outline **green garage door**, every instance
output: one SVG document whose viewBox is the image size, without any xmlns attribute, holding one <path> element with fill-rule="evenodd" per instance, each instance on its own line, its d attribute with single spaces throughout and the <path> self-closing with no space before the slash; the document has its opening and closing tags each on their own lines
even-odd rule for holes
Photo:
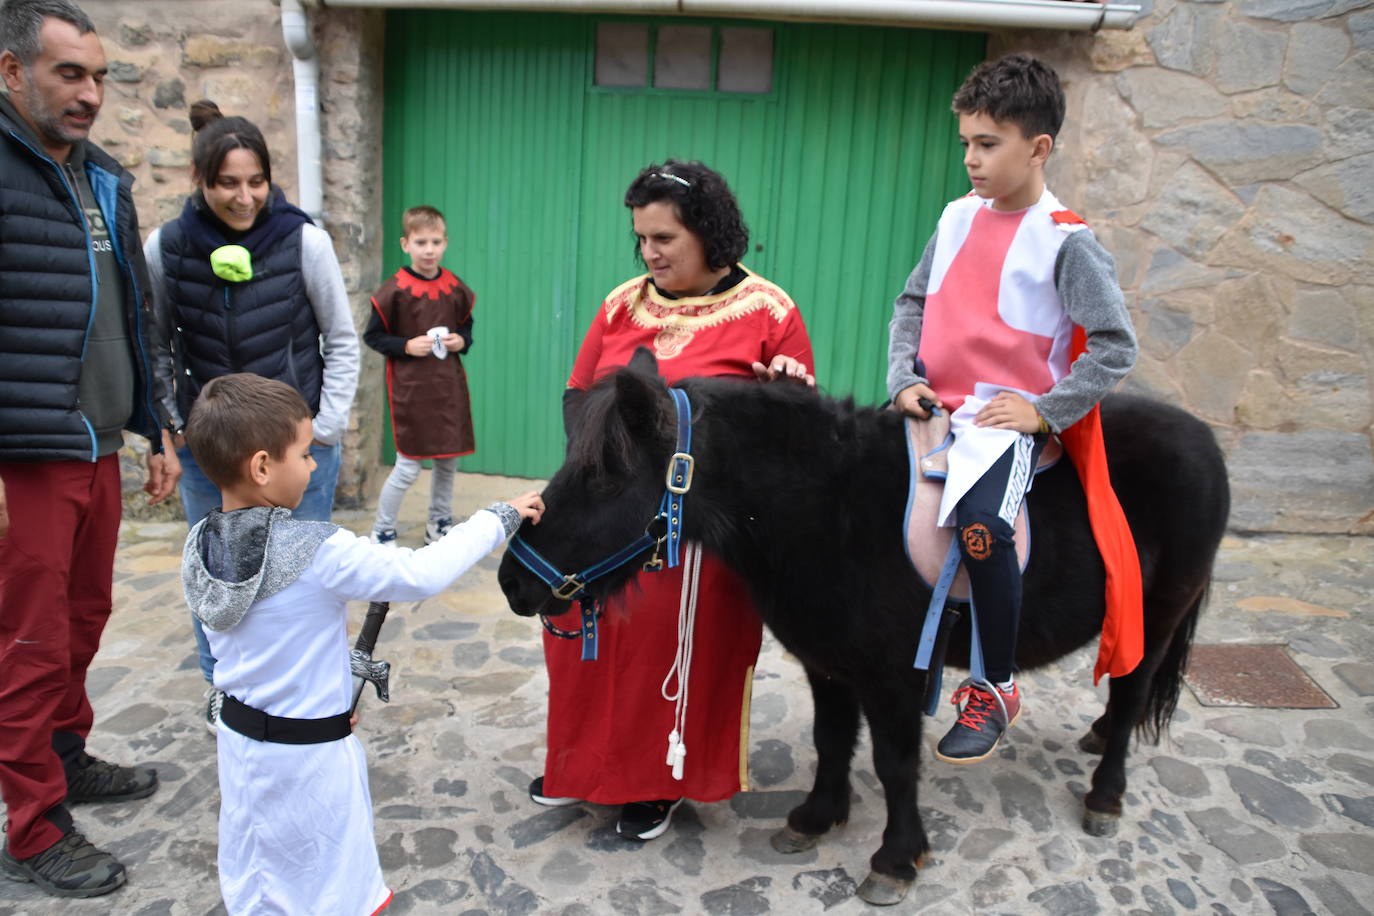
<svg viewBox="0 0 1374 916">
<path fill-rule="evenodd" d="M 561 394 L 578 345 L 604 293 L 642 269 L 636 260 L 622 193 L 640 167 L 669 157 L 700 159 L 723 173 L 736 192 L 752 235 L 747 265 L 785 288 L 800 306 L 812 336 L 820 383 L 828 393 L 881 401 L 889 307 L 919 255 L 944 202 L 967 191 L 948 99 L 985 50 L 982 34 L 808 24 L 453 12 L 392 12 L 387 18 L 384 219 L 386 239 L 398 239 L 400 211 L 421 202 L 437 205 L 450 217 L 447 264 L 478 292 L 476 344 L 468 360 L 479 448 L 463 469 L 526 476 L 547 476 L 562 457 Z M 388 241 L 387 273 L 403 262 L 399 247 Z"/>
</svg>

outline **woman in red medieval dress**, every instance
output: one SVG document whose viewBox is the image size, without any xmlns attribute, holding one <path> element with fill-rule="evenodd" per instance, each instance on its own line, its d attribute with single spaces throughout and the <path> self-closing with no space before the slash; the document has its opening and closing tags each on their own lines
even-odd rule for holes
<svg viewBox="0 0 1374 916">
<path fill-rule="evenodd" d="M 549 806 L 583 801 L 623 805 L 616 831 L 627 839 L 648 840 L 662 835 L 683 798 L 714 803 L 747 788 L 749 706 L 754 666 L 761 642 L 761 623 L 741 581 L 715 555 L 701 553 L 694 614 L 682 594 L 699 547 L 688 544 L 681 567 L 640 574 L 603 610 L 598 660 L 582 662 L 579 642 L 544 636 L 549 680 L 548 750 L 544 773 L 529 787 L 533 801 Z M 617 287 L 605 298 L 579 350 L 565 395 L 565 425 L 574 430 L 581 394 L 606 373 L 628 364 L 637 347 L 651 349 L 668 384 L 697 375 L 813 384 L 811 345 L 798 308 L 782 289 L 740 265 L 749 237 L 733 193 L 720 175 L 700 163 L 671 161 L 645 168 L 626 190 L 638 255 L 649 271 Z"/>
</svg>

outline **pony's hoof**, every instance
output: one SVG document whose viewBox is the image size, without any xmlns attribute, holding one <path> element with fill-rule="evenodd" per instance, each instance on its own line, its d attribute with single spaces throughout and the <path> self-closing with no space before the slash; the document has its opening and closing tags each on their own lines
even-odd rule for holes
<svg viewBox="0 0 1374 916">
<path fill-rule="evenodd" d="M 901 879 L 871 871 L 857 890 L 857 896 L 869 904 L 882 906 L 900 904 L 915 881 Z"/>
<path fill-rule="evenodd" d="M 1120 815 L 1111 814 L 1089 810 L 1085 810 L 1082 825 L 1084 831 L 1089 835 L 1097 837 L 1111 837 L 1116 835 L 1120 819 Z"/>
<path fill-rule="evenodd" d="M 822 835 L 818 834 L 807 834 L 794 830 L 788 824 L 771 836 L 770 843 L 775 850 L 783 854 L 795 854 L 809 851 L 817 845 Z"/>
<path fill-rule="evenodd" d="M 1090 729 L 1078 742 L 1078 748 L 1085 753 L 1096 755 L 1102 755 L 1106 749 L 1107 742 L 1105 737 Z"/>
</svg>

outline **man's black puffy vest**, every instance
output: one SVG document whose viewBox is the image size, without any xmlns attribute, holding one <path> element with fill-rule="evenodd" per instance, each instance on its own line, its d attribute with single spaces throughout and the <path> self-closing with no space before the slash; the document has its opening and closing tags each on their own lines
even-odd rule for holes
<svg viewBox="0 0 1374 916">
<path fill-rule="evenodd" d="M 160 235 L 165 294 L 172 308 L 177 404 L 183 420 L 188 417 L 192 405 L 202 386 L 214 377 L 235 372 L 249 372 L 288 383 L 300 393 L 314 413 L 318 412 L 323 376 L 320 331 L 307 295 L 301 264 L 301 228 L 253 255 L 251 281 L 234 283 L 215 276 L 207 256 L 190 245 L 179 219 L 165 224 Z"/>
<path fill-rule="evenodd" d="M 97 459 L 95 434 L 78 405 L 78 391 L 94 296 L 90 247 L 84 216 L 62 171 L 9 116 L 0 111 L 0 461 L 93 461 Z M 125 286 L 126 318 L 135 374 L 134 410 L 125 428 L 151 439 L 153 452 L 161 452 L 160 414 L 155 404 L 152 364 L 151 318 L 145 297 L 149 284 L 131 192 L 132 176 L 93 144 L 85 144 L 87 175 L 107 222 Z"/>
</svg>

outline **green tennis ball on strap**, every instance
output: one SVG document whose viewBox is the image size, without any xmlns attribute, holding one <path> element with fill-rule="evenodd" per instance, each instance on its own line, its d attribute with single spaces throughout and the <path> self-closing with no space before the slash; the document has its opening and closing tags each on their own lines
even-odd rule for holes
<svg viewBox="0 0 1374 916">
<path fill-rule="evenodd" d="M 241 245 L 225 245 L 214 250 L 210 255 L 210 262 L 215 275 L 229 282 L 244 282 L 252 279 L 253 275 L 251 253 Z"/>
</svg>

